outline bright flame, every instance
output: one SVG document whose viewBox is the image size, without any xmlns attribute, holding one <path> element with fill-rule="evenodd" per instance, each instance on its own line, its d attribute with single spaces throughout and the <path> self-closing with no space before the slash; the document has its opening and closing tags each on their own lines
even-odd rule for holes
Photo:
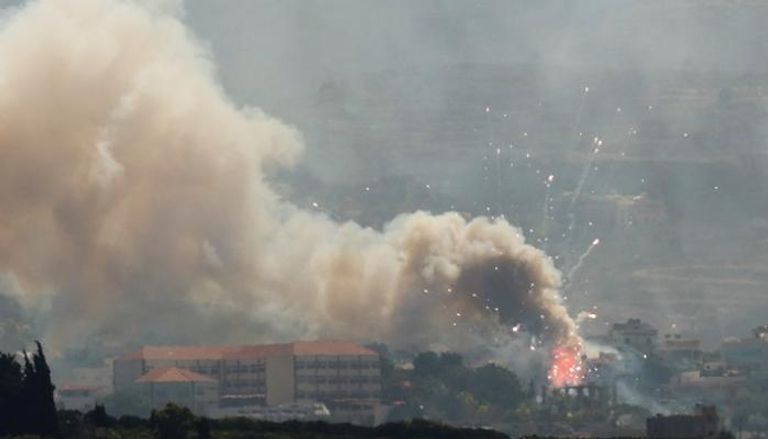
<svg viewBox="0 0 768 439">
<path fill-rule="evenodd" d="M 551 363 L 548 376 L 549 382 L 552 387 L 557 388 L 569 385 L 577 385 L 581 384 L 584 378 L 584 369 L 581 354 L 582 352 L 580 343 L 571 343 L 569 344 L 563 344 L 553 347 L 551 354 Z"/>
</svg>

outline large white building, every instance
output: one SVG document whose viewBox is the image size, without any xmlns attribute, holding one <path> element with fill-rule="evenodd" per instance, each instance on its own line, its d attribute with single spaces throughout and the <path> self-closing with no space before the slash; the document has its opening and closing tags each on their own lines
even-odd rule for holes
<svg viewBox="0 0 768 439">
<path fill-rule="evenodd" d="M 276 406 L 295 403 L 321 402 L 329 408 L 334 420 L 371 423 L 380 399 L 381 381 L 379 357 L 377 353 L 352 342 L 338 341 L 316 341 L 266 345 L 228 346 L 185 346 L 147 347 L 115 359 L 113 366 L 114 388 L 116 392 L 138 393 L 146 400 L 150 395 L 147 384 L 152 383 L 153 401 L 175 401 L 189 406 L 191 400 L 185 400 L 175 393 L 197 386 L 214 387 L 202 400 L 193 400 L 195 411 L 211 412 L 209 397 L 215 393 L 216 407 L 257 406 Z M 172 374 L 174 384 L 158 381 L 158 377 Z M 177 395 L 172 398 L 157 398 L 158 388 L 166 395 Z"/>
</svg>

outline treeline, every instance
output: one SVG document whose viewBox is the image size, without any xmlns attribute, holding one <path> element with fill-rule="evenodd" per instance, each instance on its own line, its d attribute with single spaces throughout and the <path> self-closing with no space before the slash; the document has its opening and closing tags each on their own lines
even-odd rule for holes
<svg viewBox="0 0 768 439">
<path fill-rule="evenodd" d="M 36 341 L 37 351 L 31 355 L 25 352 L 20 355 L 5 353 L 0 353 L 0 437 L 22 435 L 55 436 L 59 433 L 56 409 L 53 396 L 54 388 L 51 379 L 51 374 L 41 343 Z"/>
<path fill-rule="evenodd" d="M 478 367 L 470 367 L 465 364 L 462 356 L 456 353 L 422 352 L 413 357 L 413 371 L 396 370 L 386 365 L 382 367 L 384 399 L 397 402 L 389 420 L 396 421 L 416 418 L 449 419 L 452 423 L 482 425 L 512 417 L 517 409 L 531 398 L 531 391 L 523 387 L 517 375 L 507 368 L 494 364 L 488 364 Z"/>
<path fill-rule="evenodd" d="M 381 439 L 411 438 L 482 439 L 500 439 L 509 437 L 491 430 L 453 428 L 442 424 L 421 420 L 386 424 L 376 427 L 365 427 L 348 424 L 332 424 L 324 422 L 307 422 L 291 421 L 278 423 L 241 418 L 211 419 L 195 416 L 189 409 L 168 403 L 163 409 L 153 411 L 148 419 L 131 416 L 113 417 L 107 414 L 102 406 L 98 406 L 90 412 L 82 414 L 76 411 L 60 411 L 61 437 L 75 439 L 97 437 L 122 438 L 173 439 L 242 439 L 251 438 L 278 439 L 301 438 L 334 439 L 372 438 Z"/>
</svg>

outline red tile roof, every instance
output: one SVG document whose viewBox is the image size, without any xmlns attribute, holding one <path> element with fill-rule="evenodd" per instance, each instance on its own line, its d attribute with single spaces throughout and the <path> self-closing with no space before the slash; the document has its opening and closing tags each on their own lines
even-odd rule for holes
<svg viewBox="0 0 768 439">
<path fill-rule="evenodd" d="M 162 367 L 160 368 L 156 368 L 136 380 L 137 383 L 157 383 L 180 382 L 216 382 L 215 380 L 207 376 L 185 369 L 174 367 Z"/>
<path fill-rule="evenodd" d="M 376 352 L 349 341 L 301 341 L 292 343 L 261 345 L 227 346 L 146 346 L 133 353 L 122 356 L 120 360 L 185 360 L 189 361 L 200 360 L 235 360 L 242 359 L 263 358 L 278 355 L 315 356 L 378 356 Z"/>
</svg>

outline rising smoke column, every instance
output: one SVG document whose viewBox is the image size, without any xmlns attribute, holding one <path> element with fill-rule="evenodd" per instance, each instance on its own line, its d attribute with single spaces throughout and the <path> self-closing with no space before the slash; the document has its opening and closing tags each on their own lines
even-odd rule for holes
<svg viewBox="0 0 768 439">
<path fill-rule="evenodd" d="M 207 54 L 176 18 L 123 0 L 43 0 L 31 3 L 7 19 L 0 33 L 0 273 L 15 286 L 13 294 L 27 306 L 47 310 L 49 342 L 64 344 L 89 334 L 186 342 L 326 337 L 378 338 L 395 344 L 425 347 L 436 342 L 457 348 L 484 333 L 518 327 L 555 346 L 577 344 L 576 327 L 557 295 L 561 277 L 545 254 L 525 243 L 520 231 L 502 219 L 479 218 L 469 221 L 454 213 L 435 215 L 421 212 L 397 217 L 380 232 L 350 222 L 340 224 L 319 213 L 303 211 L 281 199 L 271 190 L 262 172 L 268 167 L 292 165 L 303 150 L 300 133 L 254 108 L 236 108 L 220 89 Z"/>
</svg>

